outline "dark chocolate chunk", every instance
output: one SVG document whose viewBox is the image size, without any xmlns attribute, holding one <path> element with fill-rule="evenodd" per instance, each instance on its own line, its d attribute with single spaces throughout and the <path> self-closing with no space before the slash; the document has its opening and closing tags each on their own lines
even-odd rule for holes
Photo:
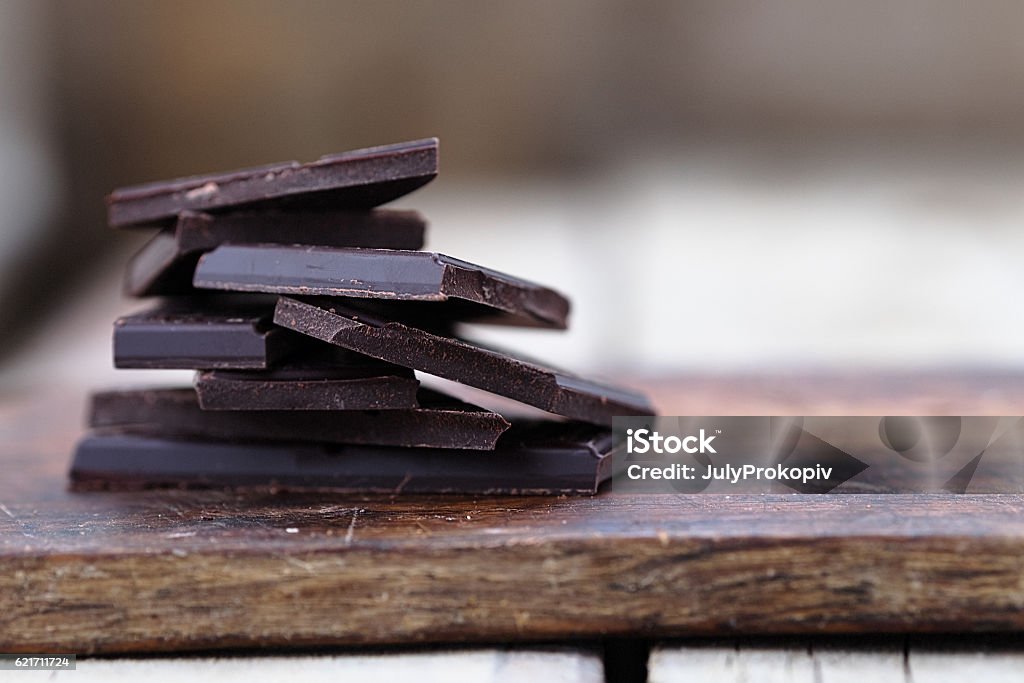
<svg viewBox="0 0 1024 683">
<path fill-rule="evenodd" d="M 406 409 L 416 407 L 418 383 L 411 370 L 360 356 L 358 361 L 332 365 L 314 364 L 284 367 L 267 371 L 212 370 L 199 372 L 196 377 L 195 388 L 201 408 L 208 411 L 330 411 Z"/>
<path fill-rule="evenodd" d="M 144 312 L 120 318 L 114 323 L 113 348 L 114 366 L 120 368 L 179 369 L 261 369 L 270 367 L 296 350 L 310 346 L 300 336 L 274 326 L 271 319 L 273 309 L 264 302 L 219 304 L 212 302 L 178 300 L 165 302 Z"/>
<path fill-rule="evenodd" d="M 202 256 L 196 269 L 193 283 L 196 287 L 241 292 L 260 292 L 420 302 L 454 302 L 447 315 L 465 314 L 471 320 L 565 329 L 570 303 L 556 291 L 536 284 L 436 253 L 413 251 L 332 248 L 264 245 L 224 245 Z"/>
<path fill-rule="evenodd" d="M 257 413 L 241 411 L 205 411 L 200 409 L 195 390 L 184 389 L 153 389 L 101 392 L 92 397 L 89 424 L 94 429 L 112 428 L 141 429 L 152 435 L 234 440 L 303 441 L 412 447 L 491 450 L 510 425 L 502 416 L 438 392 L 420 388 L 417 398 L 420 407 L 401 410 L 279 411 Z"/>
<path fill-rule="evenodd" d="M 347 492 L 498 494 L 591 494 L 612 475 L 612 432 L 587 425 L 543 422 L 513 427 L 501 437 L 495 451 L 405 448 L 382 446 L 222 442 L 176 439 L 119 430 L 103 430 L 88 436 L 78 444 L 70 474 L 75 489 L 109 488 L 196 487 Z"/>
<path fill-rule="evenodd" d="M 438 172 L 437 139 L 433 138 L 328 155 L 310 163 L 289 162 L 228 172 L 161 181 L 117 189 L 107 197 L 109 223 L 113 228 L 155 224 L 170 225 L 178 214 L 186 210 L 215 211 L 238 208 L 323 207 L 358 209 L 372 208 L 407 194 L 431 181 Z"/>
<path fill-rule="evenodd" d="M 125 292 L 134 296 L 174 295 L 191 293 L 194 270 L 201 254 L 226 243 L 266 243 L 418 250 L 423 246 L 426 223 L 417 212 L 380 209 L 369 211 L 325 210 L 293 211 L 247 211 L 215 214 L 184 211 L 178 218 L 174 228 L 157 234 L 129 261 L 125 279 Z"/>
<path fill-rule="evenodd" d="M 259 243 L 296 244 L 331 247 L 353 247 L 418 250 L 423 247 L 427 223 L 419 212 L 409 210 L 379 209 L 361 211 L 320 209 L 316 210 L 292 210 L 242 211 L 215 214 L 195 212 L 186 212 L 178 216 L 175 229 L 179 248 L 185 251 L 209 251 L 224 243 L 246 244 Z"/>
<path fill-rule="evenodd" d="M 196 264 L 202 252 L 183 252 L 179 246 L 174 232 L 162 231 L 155 235 L 137 252 L 131 258 L 126 266 L 123 289 L 126 295 L 141 297 L 147 296 L 188 294 L 194 291 L 191 281 Z"/>
<path fill-rule="evenodd" d="M 652 415 L 655 411 L 642 394 L 597 383 L 462 340 L 445 337 L 395 321 L 376 318 L 352 306 L 346 306 L 335 300 L 299 300 L 282 296 L 277 305 L 274 321 L 279 325 L 366 355 L 498 394 L 565 417 L 597 424 L 610 425 L 613 415 Z"/>
</svg>

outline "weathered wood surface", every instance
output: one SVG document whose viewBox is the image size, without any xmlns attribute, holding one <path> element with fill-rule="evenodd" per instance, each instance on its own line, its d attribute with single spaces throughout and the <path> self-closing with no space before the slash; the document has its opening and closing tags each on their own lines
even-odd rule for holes
<svg viewBox="0 0 1024 683">
<path fill-rule="evenodd" d="M 350 497 L 249 495 L 188 491 L 71 494 L 65 490 L 65 470 L 81 416 L 75 400 L 55 399 L 55 412 L 38 400 L 0 403 L 0 651 L 124 652 L 267 646 L 281 647 L 438 642 L 559 640 L 606 636 L 657 637 L 717 634 L 899 632 L 1024 630 L 1024 495 L 672 496 L 569 498 Z M 926 396 L 967 396 L 958 412 L 971 412 L 967 384 L 932 385 Z M 1024 414 L 1024 395 L 1006 382 L 1007 397 L 993 413 Z M 729 403 L 708 401 L 702 413 L 726 414 Z M 667 401 L 679 387 L 662 393 L 662 410 L 686 413 Z M 854 410 L 877 415 L 879 406 L 867 402 Z"/>
</svg>

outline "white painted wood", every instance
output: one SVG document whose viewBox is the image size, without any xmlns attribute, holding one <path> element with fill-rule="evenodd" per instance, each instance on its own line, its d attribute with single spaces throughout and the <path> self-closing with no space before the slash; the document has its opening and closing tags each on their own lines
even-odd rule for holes
<svg viewBox="0 0 1024 683">
<path fill-rule="evenodd" d="M 668 647 L 653 648 L 649 661 L 649 683 L 772 683 L 776 682 L 809 683 L 986 683 L 1024 683 L 1024 653 L 993 653 L 961 651 L 937 652 L 913 648 L 906 660 L 900 647 L 876 650 L 811 647 L 760 648 L 711 646 Z"/>
<path fill-rule="evenodd" d="M 928 652 L 912 648 L 909 660 L 910 680 L 917 683 L 1024 683 L 1024 652 L 1019 653 L 949 652 Z"/>
<path fill-rule="evenodd" d="M 768 683 L 781 682 L 804 683 L 905 683 L 903 653 L 894 649 L 877 651 L 802 648 L 798 647 L 770 648 L 742 646 L 738 648 L 728 647 L 662 647 L 653 649 L 649 662 L 649 683 L 660 683 L 700 681 L 710 683 Z"/>
<path fill-rule="evenodd" d="M 838 648 L 813 648 L 814 662 L 818 672 L 818 683 L 906 683 L 906 675 L 903 648 L 896 648 L 880 650 L 850 650 Z"/>
<path fill-rule="evenodd" d="M 651 653 L 648 668 L 648 683 L 742 683 L 815 683 L 814 669 L 810 655 L 805 650 L 766 648 L 694 647 L 656 648 Z"/>
<path fill-rule="evenodd" d="M 54 681 L 72 683 L 175 683 L 214 680 L 218 683 L 277 683 L 281 681 L 302 681 L 306 683 L 338 683 L 344 681 L 371 681 L 431 683 L 601 683 L 604 679 L 602 662 L 597 654 L 571 651 L 515 650 L 511 651 L 482 650 L 389 654 L 285 657 L 110 659 L 79 660 L 76 671 L 53 672 L 47 671 L 0 671 L 0 682 Z"/>
</svg>

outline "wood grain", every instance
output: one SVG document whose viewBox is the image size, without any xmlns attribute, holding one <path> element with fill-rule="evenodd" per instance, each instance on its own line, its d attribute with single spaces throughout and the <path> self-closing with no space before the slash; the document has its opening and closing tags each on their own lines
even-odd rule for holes
<svg viewBox="0 0 1024 683">
<path fill-rule="evenodd" d="M 620 496 L 605 494 L 592 498 L 339 497 L 183 491 L 72 494 L 66 491 L 65 470 L 78 429 L 79 407 L 73 399 L 49 397 L 0 405 L 0 644 L 3 651 L 123 652 L 440 642 L 561 640 L 609 636 L 654 637 L 719 634 L 913 632 L 1024 630 L 1024 495 Z M 1002 414 L 1024 414 L 1024 403 L 1006 402 Z M 704 413 L 725 412 L 710 400 Z"/>
</svg>

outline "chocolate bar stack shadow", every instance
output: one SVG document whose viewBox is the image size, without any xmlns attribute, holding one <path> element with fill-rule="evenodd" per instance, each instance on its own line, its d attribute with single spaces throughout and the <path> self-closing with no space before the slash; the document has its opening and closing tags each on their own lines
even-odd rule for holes
<svg viewBox="0 0 1024 683">
<path fill-rule="evenodd" d="M 306 165 L 296 162 L 124 188 L 107 197 L 112 228 L 160 228 L 128 265 L 124 286 L 134 296 L 159 298 L 149 309 L 114 322 L 113 358 L 117 368 L 196 369 L 195 387 L 101 392 L 92 397 L 89 434 L 79 443 L 71 469 L 72 485 L 80 490 L 182 486 L 259 489 L 486 494 L 591 494 L 612 474 L 611 416 L 653 414 L 644 396 L 560 371 L 460 338 L 463 324 L 474 323 L 566 329 L 570 303 L 555 290 L 440 254 L 422 251 L 426 224 L 417 212 L 374 208 L 431 182 L 438 172 L 436 138 L 327 156 Z M 510 422 L 502 415 L 420 386 L 417 371 L 481 389 L 549 412 L 552 418 Z"/>
</svg>

